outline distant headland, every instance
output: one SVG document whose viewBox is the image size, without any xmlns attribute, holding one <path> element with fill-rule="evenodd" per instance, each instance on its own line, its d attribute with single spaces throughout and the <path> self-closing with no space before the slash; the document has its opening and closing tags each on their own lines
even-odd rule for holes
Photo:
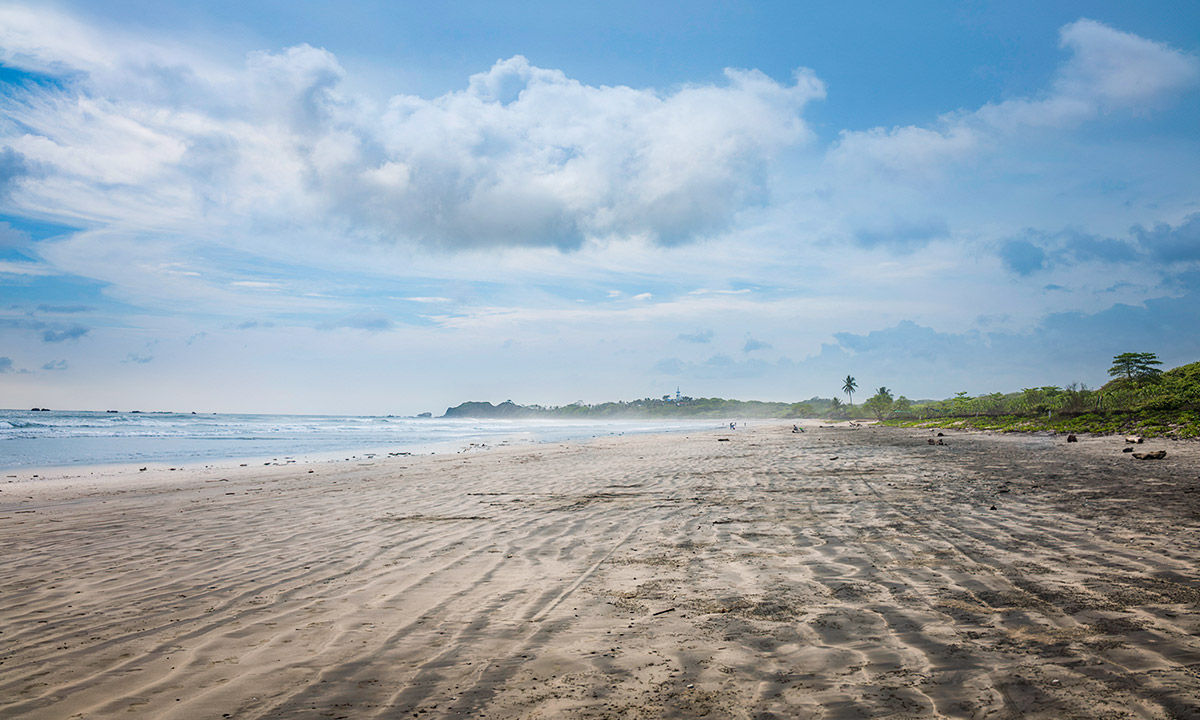
<svg viewBox="0 0 1200 720">
<path fill-rule="evenodd" d="M 519 405 L 509 400 L 495 405 L 489 402 L 469 401 L 447 409 L 442 417 L 447 418 L 700 418 L 787 418 L 816 417 L 826 410 L 831 400 L 819 398 L 797 403 L 752 401 L 716 398 L 694 398 L 676 395 L 669 395 L 659 398 L 644 398 L 639 400 L 608 402 L 597 404 L 575 403 L 563 406 Z"/>
</svg>

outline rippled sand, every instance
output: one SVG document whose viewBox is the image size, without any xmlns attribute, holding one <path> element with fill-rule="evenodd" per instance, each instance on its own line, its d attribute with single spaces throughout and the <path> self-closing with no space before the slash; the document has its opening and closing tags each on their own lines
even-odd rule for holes
<svg viewBox="0 0 1200 720">
<path fill-rule="evenodd" d="M 1165 443 L 1166 460 L 1134 461 L 1115 437 L 1066 445 L 1061 438 L 950 433 L 943 446 L 929 445 L 926 430 L 814 428 L 804 435 L 767 425 L 737 432 L 601 439 L 588 444 L 509 447 L 454 455 L 301 465 L 98 474 L 30 480 L 28 471 L 0 482 L 0 718 L 242 718 L 553 717 L 618 718 L 1107 717 L 1178 718 L 1200 716 L 1200 452 L 1194 443 Z"/>
</svg>

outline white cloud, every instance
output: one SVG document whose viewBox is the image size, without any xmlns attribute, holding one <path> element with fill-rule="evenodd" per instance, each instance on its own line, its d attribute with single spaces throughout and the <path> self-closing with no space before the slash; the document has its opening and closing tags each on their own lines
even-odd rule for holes
<svg viewBox="0 0 1200 720">
<path fill-rule="evenodd" d="M 0 11 L 0 55 L 7 64 L 64 77 L 63 87 L 30 87 L 0 101 L 8 120 L 0 124 L 0 140 L 40 171 L 18 181 L 13 196 L 22 208 L 79 222 L 158 230 L 203 225 L 212 233 L 252 243 L 252 229 L 300 224 L 321 229 L 325 235 L 419 242 L 439 247 L 538 245 L 576 247 L 589 238 L 641 236 L 670 244 L 725 228 L 739 209 L 764 199 L 763 172 L 777 153 L 812 136 L 800 115 L 805 104 L 824 95 L 824 86 L 810 71 L 798 71 L 790 84 L 778 83 L 758 71 L 729 69 L 720 84 L 683 86 L 671 92 L 584 84 L 515 55 L 468 79 L 466 89 L 430 99 L 401 95 L 380 107 L 342 91 L 346 72 L 330 52 L 305 45 L 248 55 L 242 67 L 225 66 L 185 50 L 104 33 L 51 10 L 11 7 Z"/>
<path fill-rule="evenodd" d="M 1177 95 L 1183 89 L 1195 83 L 1200 76 L 1200 64 L 1194 56 L 1186 55 L 1163 44 L 1120 31 L 1088 19 L 1082 19 L 1064 27 L 1060 34 L 1062 46 L 1072 51 L 1073 57 L 1062 69 L 1055 83 L 1055 95 L 1094 104 L 1103 110 L 1136 109 L 1149 105 L 1156 105 Z"/>
<path fill-rule="evenodd" d="M 42 263 L 11 261 L 0 260 L 0 275 L 6 274 L 13 275 L 36 276 L 46 276 L 59 274 L 56 270 Z"/>
<path fill-rule="evenodd" d="M 947 113 L 932 127 L 907 126 L 842 132 L 838 145 L 830 152 L 830 160 L 836 165 L 860 171 L 895 171 L 918 174 L 943 169 L 993 148 L 1001 147 L 1008 135 L 1030 129 L 1071 127 L 1105 112 L 1130 111 L 1138 114 L 1171 101 L 1200 79 L 1200 60 L 1165 45 L 1123 32 L 1084 18 L 1060 29 L 1061 46 L 1072 54 L 1059 68 L 1051 87 L 1041 96 L 990 103 L 976 110 Z"/>
</svg>

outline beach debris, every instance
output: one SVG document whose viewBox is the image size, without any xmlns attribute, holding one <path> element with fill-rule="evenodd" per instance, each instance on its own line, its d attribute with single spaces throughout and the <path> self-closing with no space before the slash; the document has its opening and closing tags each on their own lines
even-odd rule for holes
<svg viewBox="0 0 1200 720">
<path fill-rule="evenodd" d="M 940 432 L 938 432 L 936 436 L 939 437 L 944 437 L 944 433 Z"/>
<path fill-rule="evenodd" d="M 936 443 L 934 439 L 932 438 L 928 438 L 927 440 L 927 444 L 931 445 L 935 445 Z"/>
<path fill-rule="evenodd" d="M 717 438 L 717 441 L 720 442 L 728 442 L 731 440 L 728 438 Z"/>
<path fill-rule="evenodd" d="M 997 510 L 997 508 L 995 505 L 991 505 L 989 509 L 993 511 Z"/>
<path fill-rule="evenodd" d="M 1124 439 L 1127 444 L 1143 444 L 1143 438 L 1139 436 L 1126 436 Z"/>
<path fill-rule="evenodd" d="M 147 470 L 149 468 L 145 467 L 141 467 L 140 469 L 139 467 L 139 472 L 143 472 Z"/>
<path fill-rule="evenodd" d="M 1155 450 L 1157 451 L 1134 452 L 1133 457 L 1141 460 L 1160 459 L 1165 458 L 1167 454 L 1165 450 Z"/>
<path fill-rule="evenodd" d="M 1069 443 L 1074 443 L 1078 442 L 1077 436 L 1073 434 L 1069 434 L 1067 437 L 1066 442 Z"/>
<path fill-rule="evenodd" d="M 1125 447 L 1122 451 L 1124 453 L 1131 453 L 1133 452 L 1133 448 L 1129 447 Z"/>
<path fill-rule="evenodd" d="M 652 617 L 657 616 L 663 615 L 674 611 L 677 609 L 674 607 L 669 608 L 652 613 Z"/>
</svg>

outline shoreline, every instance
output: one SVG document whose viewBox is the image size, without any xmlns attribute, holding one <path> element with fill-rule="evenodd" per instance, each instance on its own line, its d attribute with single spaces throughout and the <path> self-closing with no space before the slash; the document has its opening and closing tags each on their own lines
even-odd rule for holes
<svg viewBox="0 0 1200 720">
<path fill-rule="evenodd" d="M 1165 460 L 1136 462 L 1111 439 L 1062 439 L 949 431 L 941 447 L 926 444 L 931 432 L 872 426 L 815 428 L 793 435 L 790 421 L 729 430 L 625 436 L 355 462 L 129 474 L 92 483 L 77 478 L 0 485 L 1 596 L 0 716 L 26 718 L 412 717 L 769 717 L 952 716 L 1093 717 L 1134 711 L 1148 718 L 1179 716 L 1200 704 L 1200 559 L 1200 444 L 1175 444 Z"/>
<path fill-rule="evenodd" d="M 662 421 L 664 427 L 652 427 L 656 421 L 648 420 L 632 426 L 562 422 L 548 422 L 529 427 L 506 428 L 502 426 L 482 429 L 477 432 L 459 431 L 455 436 L 435 439 L 398 438 L 387 440 L 355 440 L 356 432 L 345 432 L 343 446 L 305 451 L 294 448 L 305 446 L 306 437 L 289 444 L 286 440 L 274 440 L 281 446 L 268 451 L 224 452 L 211 458 L 185 448 L 167 456 L 57 464 L 53 462 L 0 466 L 0 474 L 21 476 L 136 469 L 144 466 L 165 469 L 172 466 L 180 470 L 229 467 L 236 464 L 308 463 L 358 459 L 367 456 L 444 454 L 481 446 L 497 446 L 582 441 L 598 437 L 643 434 L 694 432 L 711 429 L 709 423 L 686 424 L 674 421 Z M 146 437 L 133 440 L 174 442 L 180 444 L 211 440 L 207 438 L 190 438 Z M 102 442 L 105 437 L 85 436 L 84 440 Z M 132 438 L 114 438 L 122 442 Z M 231 439 L 218 439 L 227 442 L 238 442 Z M 477 420 L 482 424 L 488 420 Z"/>
</svg>

